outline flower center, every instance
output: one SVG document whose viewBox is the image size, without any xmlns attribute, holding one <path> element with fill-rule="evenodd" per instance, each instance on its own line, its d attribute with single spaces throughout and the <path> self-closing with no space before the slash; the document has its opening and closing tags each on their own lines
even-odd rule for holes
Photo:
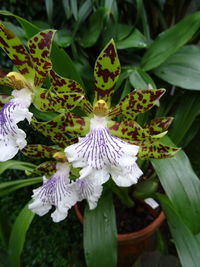
<svg viewBox="0 0 200 267">
<path fill-rule="evenodd" d="M 93 113 L 97 116 L 103 117 L 107 115 L 108 113 L 108 108 L 107 104 L 104 100 L 100 100 L 96 102 L 93 108 Z"/>
<path fill-rule="evenodd" d="M 32 90 L 31 86 L 28 82 L 20 73 L 16 72 L 9 72 L 7 75 L 8 81 L 9 79 L 10 84 L 12 87 L 13 88 L 17 90 L 22 90 L 20 89 L 26 88 L 30 90 L 31 92 Z"/>
</svg>

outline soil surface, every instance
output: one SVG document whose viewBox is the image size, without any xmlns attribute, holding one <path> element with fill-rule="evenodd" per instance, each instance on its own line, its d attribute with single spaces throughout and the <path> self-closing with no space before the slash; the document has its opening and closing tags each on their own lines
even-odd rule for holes
<svg viewBox="0 0 200 267">
<path fill-rule="evenodd" d="M 129 207 L 125 207 L 118 199 L 115 199 L 114 202 L 115 203 L 116 217 L 118 233 L 123 234 L 129 233 L 140 230 L 145 227 L 149 225 L 159 214 L 160 210 L 160 208 L 158 208 L 154 210 L 151 208 L 145 203 L 138 201 L 135 202 L 135 206 L 130 208 Z"/>
</svg>

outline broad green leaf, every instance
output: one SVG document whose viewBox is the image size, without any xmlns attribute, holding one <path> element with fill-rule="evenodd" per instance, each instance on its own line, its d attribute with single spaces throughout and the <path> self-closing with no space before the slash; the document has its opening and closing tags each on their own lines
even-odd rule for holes
<svg viewBox="0 0 200 267">
<path fill-rule="evenodd" d="M 87 32 L 87 34 L 86 35 L 84 30 L 83 36 L 80 40 L 79 42 L 81 46 L 82 46 L 85 48 L 93 46 L 97 41 L 101 33 L 103 24 L 103 20 L 107 14 L 107 10 L 104 8 L 100 8 L 93 12 L 90 18 L 89 19 L 89 25 L 87 25 L 85 29 Z"/>
<path fill-rule="evenodd" d="M 46 158 L 52 158 L 54 153 L 58 152 L 58 150 L 48 146 L 39 144 L 29 144 L 31 145 L 27 145 L 23 150 L 22 148 L 22 153 L 27 156 L 33 158 L 39 158 L 37 159 Z"/>
<path fill-rule="evenodd" d="M 200 223 L 199 225 L 200 217 L 200 210 L 199 206 L 200 200 L 200 184 L 198 178 L 194 172 L 186 155 L 183 151 L 179 151 L 173 158 L 163 159 L 160 160 L 156 159 L 152 159 L 151 161 L 156 172 L 165 191 L 167 195 L 171 201 L 174 207 L 180 215 L 187 226 L 192 232 L 197 233 L 200 231 Z M 165 139 L 166 143 L 172 145 L 174 144 L 168 139 Z"/>
<path fill-rule="evenodd" d="M 135 28 L 129 36 L 125 38 L 116 42 L 116 46 L 120 51 L 120 49 L 135 48 L 143 48 L 147 47 L 147 41 L 143 34 L 138 30 L 136 29 Z"/>
<path fill-rule="evenodd" d="M 152 90 L 135 90 L 133 91 L 121 100 L 119 104 L 112 108 L 108 115 L 108 116 L 113 117 L 118 115 L 122 115 L 127 119 L 133 120 L 139 113 L 143 113 L 147 111 L 152 108 L 155 104 L 157 100 L 159 100 L 161 96 L 165 93 L 164 89 L 155 90 L 151 89 Z"/>
<path fill-rule="evenodd" d="M 65 29 L 63 29 L 56 31 L 56 32 L 54 40 L 59 47 L 61 47 L 65 48 L 71 45 L 71 44 L 73 40 L 72 34 L 69 30 Z M 63 2 L 65 2 L 64 0 Z"/>
<path fill-rule="evenodd" d="M 37 165 L 27 162 L 20 161 L 14 160 L 9 160 L 5 162 L 0 162 L 0 174 L 1 174 L 8 169 L 13 169 L 29 171 L 33 170 L 36 166 Z"/>
<path fill-rule="evenodd" d="M 179 99 L 179 103 L 174 114 L 174 122 L 171 129 L 170 128 L 169 134 L 175 144 L 179 145 L 181 144 L 185 145 L 182 141 L 183 139 L 187 134 L 196 117 L 200 114 L 200 97 L 199 93 L 193 92 L 192 94 L 188 93 L 184 95 Z"/>
<path fill-rule="evenodd" d="M 111 40 L 102 51 L 96 61 L 94 69 L 95 87 L 95 98 L 94 103 L 97 101 L 101 99 L 105 100 L 108 104 L 109 105 L 113 94 L 115 85 L 117 81 L 120 71 L 120 64 L 117 53 L 114 41 L 112 40 Z"/>
<path fill-rule="evenodd" d="M 197 267 L 199 266 L 200 258 L 199 250 L 200 246 L 200 243 L 197 237 L 190 230 L 184 222 L 181 215 L 177 212 L 176 208 L 172 204 L 169 199 L 165 196 L 159 195 L 158 197 L 167 218 L 171 233 L 172 233 L 173 239 L 176 246 L 180 261 L 181 261 L 181 266 L 184 267 Z M 188 206 L 184 206 L 185 203 L 182 204 L 184 208 L 186 213 L 189 211 Z"/>
<path fill-rule="evenodd" d="M 198 90 L 200 90 L 200 46 L 191 45 L 190 46 L 186 46 L 181 49 L 177 53 L 170 57 L 161 65 L 156 69 L 154 71 L 155 74 L 160 78 L 173 85 L 175 85 L 185 89 Z"/>
<path fill-rule="evenodd" d="M 150 76 L 144 71 L 141 69 L 137 68 L 137 69 L 132 70 L 129 75 L 129 80 L 131 84 L 136 90 L 145 89 L 151 89 L 148 87 L 155 88 L 156 88 L 156 86 L 154 82 Z"/>
<path fill-rule="evenodd" d="M 52 23 L 53 13 L 53 0 L 45 0 L 45 2 L 46 10 L 48 18 L 48 22 L 51 24 Z"/>
<path fill-rule="evenodd" d="M 36 71 L 34 79 L 34 85 L 38 87 L 42 85 L 44 80 L 47 75 L 48 71 L 50 70 L 52 66 L 50 58 L 50 54 L 51 50 L 53 35 L 54 37 L 55 31 L 53 30 L 46 30 L 41 32 L 40 32 L 32 37 L 28 42 L 28 46 L 35 71 Z"/>
<path fill-rule="evenodd" d="M 32 185 L 38 183 L 42 181 L 42 179 L 41 177 L 37 177 L 35 178 L 30 178 L 24 179 L 13 181 L 6 182 L 0 183 L 0 196 L 3 196 L 19 189 L 24 187 Z"/>
<path fill-rule="evenodd" d="M 13 225 L 10 237 L 9 244 L 9 250 L 8 248 L 10 263 L 12 267 L 20 267 L 20 257 L 25 241 L 27 231 L 34 217 L 34 213 L 28 209 L 28 205 L 26 205 L 20 212 L 18 216 L 15 221 L 14 225 Z"/>
<path fill-rule="evenodd" d="M 15 34 L 8 29 L 1 23 L 0 26 L 0 46 L 9 57 L 12 61 L 13 63 L 18 69 L 21 73 L 23 75 L 29 80 L 33 80 L 33 79 L 35 72 L 33 68 L 32 62 L 30 57 L 27 51 L 21 42 Z"/>
<path fill-rule="evenodd" d="M 142 59 L 141 66 L 143 70 L 147 71 L 153 69 L 157 67 L 164 62 L 168 57 L 172 55 L 180 49 L 184 44 L 190 40 L 200 27 L 200 12 L 196 12 L 189 16 L 188 16 L 183 19 L 178 23 L 160 34 L 156 40 L 150 46 L 144 55 Z"/>
<path fill-rule="evenodd" d="M 115 267 L 117 262 L 117 234 L 115 214 L 114 208 L 112 200 L 112 195 L 109 193 L 104 193 L 101 197 L 96 208 L 94 210 L 90 210 L 86 207 L 84 215 L 84 246 L 85 256 L 86 262 L 88 267 L 103 267 L 101 266 L 110 267 Z"/>
</svg>

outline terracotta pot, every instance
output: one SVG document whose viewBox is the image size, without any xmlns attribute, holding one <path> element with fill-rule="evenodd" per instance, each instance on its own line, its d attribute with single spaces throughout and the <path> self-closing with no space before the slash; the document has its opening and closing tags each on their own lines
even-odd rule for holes
<svg viewBox="0 0 200 267">
<path fill-rule="evenodd" d="M 142 229 L 138 231 L 126 234 L 118 234 L 117 238 L 118 242 L 118 266 L 121 267 L 128 267 L 132 265 L 140 254 L 146 251 L 151 251 L 155 249 L 155 238 L 154 234 L 155 232 L 159 227 L 162 223 L 164 221 L 165 217 L 164 213 L 161 211 L 159 215 L 156 217 L 154 221 L 147 226 Z M 78 205 L 76 204 L 74 208 L 77 216 L 80 222 L 83 223 L 84 218 L 80 210 Z M 151 207 L 150 210 L 152 210 Z"/>
</svg>

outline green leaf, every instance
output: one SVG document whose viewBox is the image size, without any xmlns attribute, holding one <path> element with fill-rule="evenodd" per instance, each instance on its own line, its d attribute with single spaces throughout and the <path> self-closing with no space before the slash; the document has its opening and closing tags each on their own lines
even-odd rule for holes
<svg viewBox="0 0 200 267">
<path fill-rule="evenodd" d="M 63 29 L 56 31 L 56 32 L 54 40 L 58 46 L 65 48 L 71 45 L 72 41 L 73 41 L 72 34 L 69 30 L 65 29 Z M 62 1 L 65 2 L 65 1 L 66 0 Z"/>
<path fill-rule="evenodd" d="M 33 170 L 36 166 L 37 165 L 27 162 L 13 160 L 9 160 L 5 162 L 0 162 L 0 174 L 1 174 L 8 169 L 12 169 L 21 170 L 29 171 Z"/>
<path fill-rule="evenodd" d="M 196 90 L 200 90 L 200 46 L 191 45 L 190 46 L 186 46 L 181 49 L 177 53 L 170 57 L 160 66 L 156 69 L 154 71 L 155 74 L 160 78 L 173 85 L 179 86 L 179 87 L 187 89 Z"/>
<path fill-rule="evenodd" d="M 115 267 L 117 262 L 117 231 L 116 226 L 115 213 L 113 204 L 112 199 L 112 195 L 109 193 L 104 193 L 101 197 L 96 208 L 94 210 L 90 210 L 86 207 L 84 215 L 84 246 L 85 256 L 86 262 L 88 267 L 103 267 L 101 266 L 110 267 Z"/>
<path fill-rule="evenodd" d="M 129 76 L 129 79 L 131 84 L 136 90 L 143 89 L 151 89 L 149 88 L 151 85 L 151 88 L 156 88 L 156 86 L 154 82 L 150 76 L 144 71 L 141 69 L 137 68 L 137 69 L 132 70 Z"/>
<path fill-rule="evenodd" d="M 47 12 L 48 20 L 50 24 L 52 23 L 53 11 L 53 0 L 45 0 L 46 12 Z"/>
<path fill-rule="evenodd" d="M 8 248 L 10 263 L 12 267 L 20 267 L 20 256 L 22 252 L 25 241 L 27 231 L 34 217 L 34 213 L 28 209 L 28 203 L 21 211 L 17 217 L 13 226 L 12 229 L 9 242 L 9 250 Z"/>
<path fill-rule="evenodd" d="M 144 55 L 142 59 L 141 66 L 143 70 L 147 71 L 157 67 L 167 59 L 168 57 L 172 55 L 179 49 L 187 42 L 190 40 L 199 28 L 200 26 L 200 12 L 196 12 L 191 15 L 186 17 L 183 19 L 178 23 L 167 30 L 161 33 L 155 41 L 150 46 Z"/>
<path fill-rule="evenodd" d="M 93 12 L 93 13 L 89 19 L 89 25 L 86 27 L 82 37 L 79 42 L 81 46 L 82 46 L 85 48 L 93 46 L 97 41 L 101 33 L 102 28 L 104 19 L 107 14 L 107 10 L 104 8 L 100 8 Z M 85 31 L 87 31 L 87 34 L 85 34 Z"/>
<path fill-rule="evenodd" d="M 109 105 L 113 94 L 115 85 L 117 81 L 120 71 L 120 64 L 117 53 L 114 41 L 112 40 L 111 40 L 102 51 L 98 57 L 96 61 L 94 69 L 95 87 L 95 98 L 94 102 L 95 102 L 101 99 L 105 100 L 108 104 Z"/>
<path fill-rule="evenodd" d="M 43 180 L 42 179 L 41 177 L 37 177 L 35 178 L 30 178 L 24 179 L 13 181 L 6 182 L 0 183 L 0 196 L 3 196 L 19 189 L 24 187 L 38 183 L 39 183 Z"/>
<path fill-rule="evenodd" d="M 134 29 L 131 34 L 127 37 L 123 39 L 116 42 L 116 45 L 117 49 L 121 49 L 134 48 L 143 48 L 147 47 L 147 41 L 143 34 L 138 30 L 136 29 Z"/>
<path fill-rule="evenodd" d="M 158 197 L 162 207 L 167 217 L 168 222 L 173 238 L 174 242 L 176 246 L 179 257 L 181 262 L 181 266 L 184 267 L 197 267 L 199 266 L 200 258 L 199 250 L 200 246 L 200 243 L 198 239 L 190 230 L 185 224 L 182 218 L 175 207 L 172 204 L 166 196 L 159 195 Z M 188 206 L 184 206 L 184 202 L 183 205 L 186 213 L 189 211 Z"/>
<path fill-rule="evenodd" d="M 156 89 L 150 89 L 152 90 L 135 90 L 133 91 L 122 99 L 119 104 L 112 108 L 108 115 L 108 116 L 113 117 L 120 115 L 124 116 L 127 119 L 134 120 L 134 119 L 138 114 L 143 113 L 151 109 L 165 92 L 165 90 L 163 89 L 154 90 Z"/>
<path fill-rule="evenodd" d="M 197 233 L 200 231 L 200 223 L 199 225 L 200 217 L 200 210 L 199 206 L 200 200 L 200 184 L 198 178 L 194 172 L 186 155 L 183 151 L 179 151 L 173 158 L 163 159 L 160 160 L 156 159 L 152 159 L 151 161 L 155 170 L 166 193 L 175 208 L 182 218 L 184 222 L 192 232 Z M 166 144 L 174 145 L 169 139 L 165 138 Z"/>
<path fill-rule="evenodd" d="M 184 95 L 179 99 L 179 103 L 174 114 L 174 121 L 173 126 L 170 130 L 169 132 L 170 136 L 175 144 L 179 145 L 183 143 L 184 146 L 184 144 L 182 141 L 183 139 L 187 134 L 195 119 L 200 113 L 200 97 L 199 93 L 193 92 L 193 94 L 189 93 L 188 93 Z"/>
</svg>

